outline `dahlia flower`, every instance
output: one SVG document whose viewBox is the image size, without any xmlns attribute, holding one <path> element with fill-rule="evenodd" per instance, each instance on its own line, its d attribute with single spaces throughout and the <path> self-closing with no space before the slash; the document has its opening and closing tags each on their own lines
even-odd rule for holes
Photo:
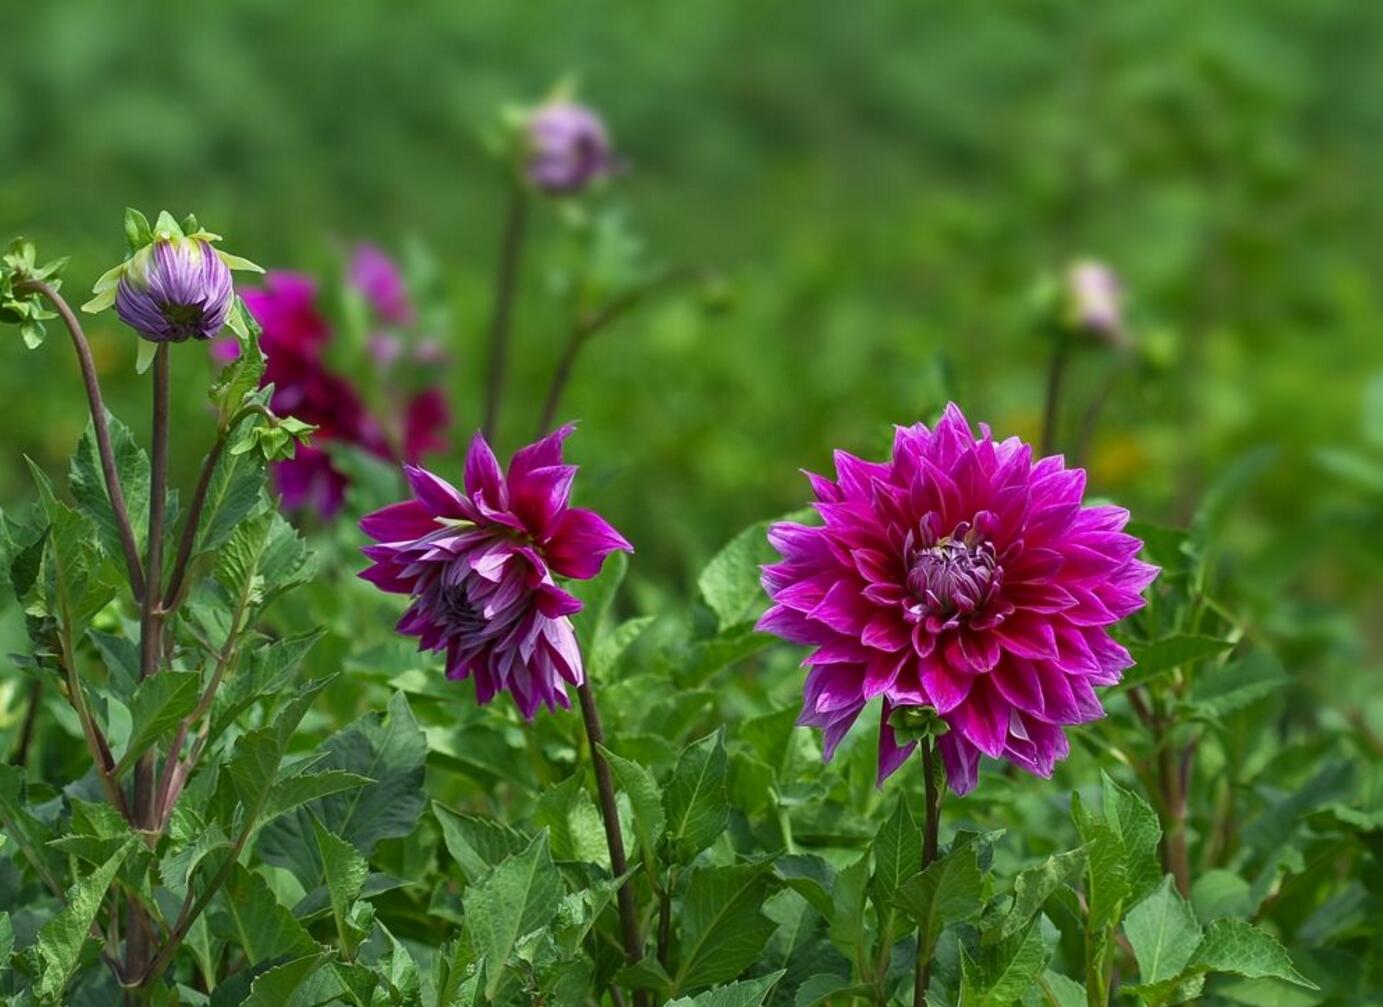
<svg viewBox="0 0 1383 1007">
<path fill-rule="evenodd" d="M 537 188 L 552 193 L 575 193 L 613 172 L 616 166 L 608 134 L 602 121 L 591 109 L 567 100 L 553 100 L 537 108 L 528 118 L 526 131 L 529 151 L 527 169 L 528 180 Z"/>
<path fill-rule="evenodd" d="M 996 442 L 983 424 L 978 438 L 953 403 L 933 430 L 921 425 L 897 429 L 891 459 L 879 464 L 836 452 L 836 481 L 809 474 L 824 526 L 777 523 L 768 536 L 783 560 L 763 568 L 763 583 L 773 602 L 758 628 L 810 648 L 801 723 L 823 728 L 828 759 L 869 700 L 882 696 L 879 782 L 896 770 L 917 745 L 899 741 L 890 722 L 895 709 L 930 707 L 948 728 L 937 741 L 952 790 L 963 794 L 975 786 L 980 755 L 1003 759 L 1045 777 L 1070 750 L 1062 728 L 1098 718 L 1104 713 L 1094 687 L 1113 685 L 1132 662 L 1128 652 L 1109 636 L 1107 627 L 1143 606 L 1142 590 L 1159 571 L 1135 558 L 1142 543 L 1121 531 L 1129 517 L 1121 507 L 1082 506 L 1085 472 L 1067 468 L 1059 455 L 1033 461 L 1031 448 L 1016 437 Z"/>
<path fill-rule="evenodd" d="M 410 595 L 413 601 L 396 627 L 403 634 L 419 637 L 419 649 L 445 653 L 447 678 L 474 679 L 478 702 L 487 703 L 501 690 L 509 690 L 524 717 L 531 720 L 540 705 L 569 707 L 566 686 L 583 683 L 583 663 L 569 618 L 582 603 L 558 585 L 555 576 L 584 580 L 596 575 L 609 552 L 633 549 L 599 514 L 567 505 L 576 467 L 562 462 L 562 443 L 574 428 L 567 426 L 517 452 L 504 473 L 483 436 L 474 437 L 465 463 L 463 491 L 420 467 L 403 466 L 415 498 L 392 505 L 363 518 L 361 528 L 378 543 L 363 550 L 375 564 L 359 575 L 385 591 Z"/>
</svg>

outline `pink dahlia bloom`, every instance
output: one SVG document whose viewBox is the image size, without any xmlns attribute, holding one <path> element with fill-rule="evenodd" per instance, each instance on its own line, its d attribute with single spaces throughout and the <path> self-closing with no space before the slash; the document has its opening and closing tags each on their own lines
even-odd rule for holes
<svg viewBox="0 0 1383 1007">
<path fill-rule="evenodd" d="M 363 550 L 375 564 L 360 575 L 385 591 L 410 595 L 413 600 L 397 626 L 401 633 L 419 637 L 419 649 L 445 653 L 448 679 L 474 679 L 479 703 L 488 703 L 501 689 L 510 691 L 524 717 L 531 720 L 540 705 L 570 707 L 565 685 L 583 683 L 583 665 L 569 617 L 581 609 L 581 602 L 559 586 L 554 576 L 584 580 L 596 575 L 609 552 L 633 549 L 603 518 L 591 511 L 570 507 L 567 501 L 577 468 L 562 462 L 562 443 L 574 428 L 567 426 L 517 452 L 504 473 L 483 436 L 475 435 L 466 460 L 463 491 L 425 470 L 408 464 L 403 468 L 416 497 L 364 517 L 361 528 L 378 543 Z"/>
<path fill-rule="evenodd" d="M 932 431 L 923 425 L 897 429 L 891 460 L 877 464 L 837 451 L 837 480 L 809 474 L 824 527 L 779 523 L 770 530 L 770 541 L 784 559 L 763 569 L 763 583 L 773 602 L 758 628 L 811 648 L 801 723 L 823 728 L 828 759 L 869 700 L 882 696 L 879 781 L 898 769 L 916 744 L 899 745 L 888 718 L 899 707 L 932 707 L 950 729 L 937 741 L 953 791 L 964 794 L 975 786 L 980 755 L 1006 759 L 1028 771 L 1046 777 L 1069 750 L 1063 727 L 1099 718 L 1104 712 L 1094 687 L 1115 684 L 1132 660 L 1106 629 L 1144 604 L 1141 593 L 1159 571 L 1135 558 L 1142 543 L 1122 531 L 1129 513 L 1115 506 L 1083 507 L 1084 471 L 1066 468 L 1060 456 L 1033 461 L 1031 448 L 1016 437 L 996 442 L 984 424 L 977 439 L 959 408 L 952 404 Z"/>
</svg>

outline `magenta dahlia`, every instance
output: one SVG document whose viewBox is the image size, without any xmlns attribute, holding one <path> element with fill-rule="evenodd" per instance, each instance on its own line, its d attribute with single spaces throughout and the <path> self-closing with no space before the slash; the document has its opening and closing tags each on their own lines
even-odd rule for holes
<svg viewBox="0 0 1383 1007">
<path fill-rule="evenodd" d="M 1122 531 L 1129 514 L 1119 506 L 1082 506 L 1085 475 L 1056 456 L 1033 461 L 1031 448 L 1016 437 L 996 442 L 984 424 L 977 439 L 959 408 L 951 404 L 933 430 L 921 424 L 896 430 L 891 460 L 879 464 L 836 452 L 837 480 L 809 475 L 823 527 L 780 522 L 770 530 L 770 541 L 784 559 L 764 568 L 763 583 L 773 602 L 758 627 L 810 648 L 801 723 L 823 728 L 828 759 L 869 700 L 882 696 L 879 781 L 897 769 L 917 745 L 899 743 L 889 720 L 898 708 L 932 708 L 948 727 L 937 743 L 953 790 L 965 794 L 976 784 L 980 755 L 1009 760 L 1029 772 L 1047 777 L 1069 750 L 1063 727 L 1096 719 L 1104 713 L 1094 687 L 1115 684 L 1132 660 L 1106 629 L 1145 604 L 1141 594 L 1159 570 L 1135 558 L 1142 543 Z"/>
<path fill-rule="evenodd" d="M 401 633 L 419 637 L 419 649 L 445 653 L 448 679 L 474 678 L 478 701 L 487 704 L 501 689 L 510 691 L 525 718 L 531 719 L 540 705 L 569 707 L 565 685 L 583 683 L 583 664 L 569 617 L 581 609 L 581 602 L 560 587 L 554 576 L 585 580 L 597 574 L 606 556 L 616 550 L 633 551 L 629 543 L 597 513 L 567 505 L 577 467 L 562 463 L 562 443 L 574 428 L 568 425 L 517 452 L 504 473 L 484 437 L 476 434 L 465 463 L 464 492 L 426 470 L 407 464 L 404 468 L 415 498 L 380 510 L 362 519 L 361 528 L 378 543 L 363 550 L 375 564 L 360 575 L 385 591 L 410 595 L 413 600 L 397 626 Z"/>
</svg>

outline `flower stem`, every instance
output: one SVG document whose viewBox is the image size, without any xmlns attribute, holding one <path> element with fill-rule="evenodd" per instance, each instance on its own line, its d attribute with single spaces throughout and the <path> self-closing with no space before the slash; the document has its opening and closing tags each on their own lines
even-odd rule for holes
<svg viewBox="0 0 1383 1007">
<path fill-rule="evenodd" d="M 1052 454 L 1056 443 L 1062 387 L 1067 362 L 1068 350 L 1065 338 L 1061 336 L 1056 336 L 1048 371 L 1044 414 L 1040 445 L 1040 454 L 1045 457 Z"/>
<path fill-rule="evenodd" d="M 564 350 L 551 378 L 540 417 L 537 434 L 541 437 L 552 431 L 561 399 L 580 353 L 593 336 L 638 306 L 646 299 L 660 290 L 699 276 L 699 271 L 687 267 L 666 270 L 645 283 L 626 292 L 611 301 L 598 311 L 579 315 L 572 323 Z"/>
<path fill-rule="evenodd" d="M 521 181 L 515 180 L 511 189 L 494 288 L 490 329 L 490 355 L 482 432 L 486 438 L 492 440 L 498 419 L 509 350 L 512 314 L 527 217 L 527 197 Z"/>
<path fill-rule="evenodd" d="M 935 770 L 933 739 L 928 738 L 923 740 L 921 747 L 925 782 L 924 823 L 921 867 L 924 871 L 937 859 L 940 816 L 941 792 Z M 919 927 L 917 954 L 915 967 L 913 1007 L 925 1007 L 932 963 L 931 955 L 925 952 L 926 935 Z"/>
<path fill-rule="evenodd" d="M 604 743 L 604 732 L 589 681 L 584 681 L 577 689 L 590 751 L 610 858 L 612 874 L 616 877 L 624 876 L 628 870 L 612 778 L 608 764 L 599 749 Z M 643 957 L 643 945 L 633 893 L 633 878 L 623 883 L 618 893 L 618 907 L 627 962 L 632 965 Z M 635 991 L 634 1002 L 640 1007 L 648 1003 L 646 991 Z"/>
<path fill-rule="evenodd" d="M 16 293 L 28 291 L 37 292 L 49 301 L 62 319 L 70 334 L 82 374 L 89 404 L 101 467 L 125 558 L 129 581 L 136 600 L 142 599 L 144 592 L 144 576 L 134 535 L 114 456 L 107 415 L 89 344 L 78 319 L 65 300 L 50 284 L 37 280 L 25 280 L 15 286 Z"/>
<path fill-rule="evenodd" d="M 1083 415 L 1074 454 L 1074 465 L 1083 466 L 1089 454 L 1101 416 L 1124 370 L 1124 362 L 1120 360 L 1111 364 L 1098 391 Z"/>
<path fill-rule="evenodd" d="M 145 566 L 146 584 L 141 608 L 140 651 L 140 681 L 158 673 L 162 649 L 162 550 L 167 480 L 170 374 L 168 343 L 158 346 L 153 363 L 153 413 L 148 538 Z M 151 837 L 156 826 L 155 793 L 156 754 L 152 747 L 138 759 L 135 770 L 133 808 L 135 828 L 144 831 Z M 151 930 L 142 908 L 131 899 L 126 930 L 126 957 L 124 975 L 141 975 L 147 967 L 152 949 L 150 944 Z"/>
</svg>

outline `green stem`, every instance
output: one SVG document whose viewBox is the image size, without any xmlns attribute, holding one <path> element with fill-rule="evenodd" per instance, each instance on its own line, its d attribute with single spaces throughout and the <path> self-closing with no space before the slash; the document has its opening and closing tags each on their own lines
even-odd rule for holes
<svg viewBox="0 0 1383 1007">
<path fill-rule="evenodd" d="M 1048 371 L 1043 423 L 1040 444 L 1040 454 L 1045 457 L 1052 454 L 1056 445 L 1063 379 L 1067 363 L 1068 349 L 1065 336 L 1056 336 Z"/>
<path fill-rule="evenodd" d="M 588 679 L 577 688 L 592 761 L 613 876 L 622 877 L 629 873 L 611 772 L 608 764 L 600 750 L 604 743 L 603 727 Z M 633 892 L 633 878 L 627 878 L 620 887 L 617 898 L 623 944 L 628 964 L 634 964 L 643 957 L 643 944 Z M 634 996 L 635 1007 L 643 1007 L 649 1002 L 646 991 L 636 990 Z"/>
<path fill-rule="evenodd" d="M 925 870 L 937 859 L 940 817 L 941 791 L 935 765 L 934 741 L 927 737 L 921 744 L 925 789 L 923 845 L 920 869 Z M 919 926 L 917 953 L 914 974 L 914 1007 L 925 1007 L 932 963 L 931 955 L 925 949 L 927 936 Z"/>
<path fill-rule="evenodd" d="M 527 218 L 527 197 L 522 182 L 516 179 L 512 185 L 495 281 L 490 328 L 490 355 L 482 432 L 486 438 L 492 440 L 498 420 L 510 343 L 512 314 Z"/>
</svg>

